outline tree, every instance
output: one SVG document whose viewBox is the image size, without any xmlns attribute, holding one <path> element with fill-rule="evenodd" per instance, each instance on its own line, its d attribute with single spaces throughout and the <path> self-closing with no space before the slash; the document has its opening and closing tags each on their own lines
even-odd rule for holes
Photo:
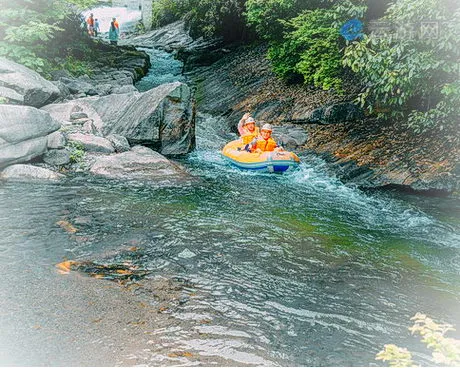
<svg viewBox="0 0 460 368">
<path fill-rule="evenodd" d="M 96 0 L 18 0 L 12 1 L 4 0 L 0 0 L 0 6 L 2 10 L 0 14 L 0 55 L 20 63 L 37 71 L 43 72 L 47 62 L 46 57 L 51 48 L 56 48 L 60 45 L 52 45 L 51 42 L 60 32 L 64 32 L 69 26 L 69 22 L 78 23 L 78 12 L 94 4 Z"/>
<path fill-rule="evenodd" d="M 380 19 L 380 29 L 369 34 L 362 40 L 352 42 L 346 47 L 344 63 L 359 75 L 365 88 L 359 96 L 358 101 L 362 106 L 366 106 L 370 112 L 378 111 L 382 117 L 397 116 L 406 118 L 409 126 L 419 133 L 434 127 L 441 129 L 454 126 L 457 122 L 460 111 L 459 61 L 460 57 L 460 6 L 448 0 L 400 0 L 389 7 L 384 18 Z"/>
</svg>

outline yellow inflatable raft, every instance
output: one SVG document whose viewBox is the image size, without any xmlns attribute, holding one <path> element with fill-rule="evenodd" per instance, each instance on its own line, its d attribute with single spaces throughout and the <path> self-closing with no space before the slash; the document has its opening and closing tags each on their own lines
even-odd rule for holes
<svg viewBox="0 0 460 368">
<path fill-rule="evenodd" d="M 244 150 L 244 145 L 241 139 L 229 142 L 223 149 L 221 154 L 233 165 L 241 169 L 265 172 L 283 172 L 293 168 L 297 167 L 300 162 L 300 160 L 296 154 L 286 151 L 276 152 L 251 153 Z"/>
</svg>

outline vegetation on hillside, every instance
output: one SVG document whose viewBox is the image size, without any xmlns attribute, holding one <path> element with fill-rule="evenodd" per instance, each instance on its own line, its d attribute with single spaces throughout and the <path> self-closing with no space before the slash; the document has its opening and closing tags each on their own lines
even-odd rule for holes
<svg viewBox="0 0 460 368">
<path fill-rule="evenodd" d="M 97 0 L 0 0 L 0 55 L 8 58 L 46 75 L 52 69 L 53 65 L 60 64 L 64 59 L 72 67 L 80 67 L 82 62 L 76 61 L 78 65 L 74 65 L 72 56 L 75 56 L 77 60 L 81 58 L 84 49 L 87 49 L 88 38 L 84 36 L 80 26 L 81 22 L 79 15 L 80 9 L 85 9 L 94 4 Z"/>
</svg>

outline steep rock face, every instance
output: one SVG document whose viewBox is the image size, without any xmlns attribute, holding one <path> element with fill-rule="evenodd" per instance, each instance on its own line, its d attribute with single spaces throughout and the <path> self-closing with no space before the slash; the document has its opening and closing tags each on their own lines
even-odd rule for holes
<svg viewBox="0 0 460 368">
<path fill-rule="evenodd" d="M 350 81 L 345 81 L 345 95 L 339 95 L 331 91 L 321 91 L 310 86 L 298 85 L 287 85 L 278 79 L 271 70 L 270 62 L 265 57 L 266 47 L 260 45 L 256 47 L 240 47 L 210 66 L 193 68 L 187 75 L 192 86 L 196 88 L 197 108 L 200 112 L 223 117 L 233 131 L 244 112 L 251 112 L 257 121 L 265 121 L 284 127 L 283 134 L 289 133 L 288 124 L 297 124 L 304 129 L 309 139 L 302 147 L 324 157 L 328 163 L 329 168 L 345 182 L 365 188 L 375 188 L 395 185 L 410 188 L 414 190 L 449 192 L 460 189 L 460 156 L 459 147 L 455 147 L 455 141 L 442 136 L 417 136 L 402 129 L 399 123 L 386 123 L 364 116 L 362 112 L 350 103 L 358 93 L 359 85 Z M 283 137 L 284 144 L 294 140 Z"/>
<path fill-rule="evenodd" d="M 47 112 L 39 110 L 35 108 L 26 106 L 4 105 L 0 105 L 0 168 L 15 163 L 20 163 L 29 161 L 34 158 L 43 154 L 47 150 L 48 134 L 52 133 L 60 128 L 60 124 L 50 116 Z"/>
<path fill-rule="evenodd" d="M 58 88 L 52 83 L 44 79 L 37 73 L 22 65 L 16 63 L 0 56 L 0 97 L 5 98 L 8 103 L 27 105 L 35 107 L 40 107 L 55 100 L 59 96 L 60 92 Z"/>
<path fill-rule="evenodd" d="M 102 97 L 95 97 L 76 100 L 64 104 L 50 105 L 43 108 L 59 121 L 66 121 L 72 113 L 78 112 L 84 113 L 92 120 L 95 127 L 101 135 L 106 136 L 116 134 L 126 137 L 131 144 L 141 144 L 149 146 L 166 155 L 183 155 L 193 150 L 195 143 L 195 116 L 192 97 L 189 87 L 182 83 L 176 82 L 163 85 L 143 93 L 116 94 Z"/>
</svg>

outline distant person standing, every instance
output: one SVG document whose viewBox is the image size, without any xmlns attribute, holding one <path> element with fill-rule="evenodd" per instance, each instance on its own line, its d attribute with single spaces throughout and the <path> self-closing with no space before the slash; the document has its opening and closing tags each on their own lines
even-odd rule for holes
<svg viewBox="0 0 460 368">
<path fill-rule="evenodd" d="M 100 28 L 98 19 L 95 19 L 94 24 L 94 36 L 97 37 L 99 32 L 100 32 Z"/>
<path fill-rule="evenodd" d="M 117 29 L 118 31 L 119 29 L 119 24 L 115 17 L 114 18 L 113 16 L 112 21 Z"/>
<path fill-rule="evenodd" d="M 116 22 L 112 21 L 109 30 L 109 38 L 110 44 L 115 45 L 117 45 L 119 35 L 119 31 L 117 27 L 116 28 L 115 23 Z"/>
<path fill-rule="evenodd" d="M 86 21 L 88 25 L 88 33 L 90 36 L 94 36 L 94 19 L 93 14 L 92 12 Z"/>
</svg>

